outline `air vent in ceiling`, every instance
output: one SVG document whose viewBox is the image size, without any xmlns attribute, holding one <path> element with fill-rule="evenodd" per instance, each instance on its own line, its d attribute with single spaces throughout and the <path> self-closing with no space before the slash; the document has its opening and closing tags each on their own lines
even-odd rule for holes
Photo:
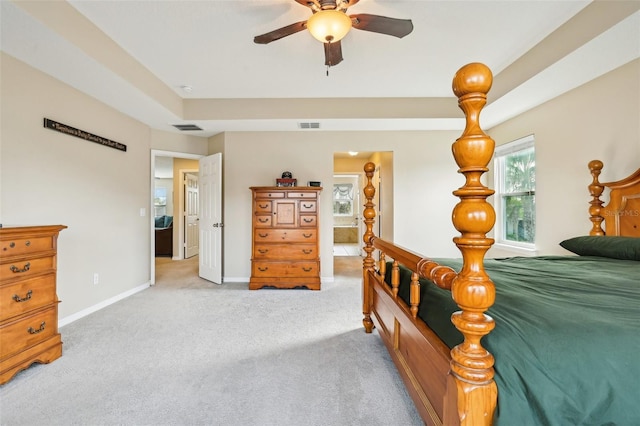
<svg viewBox="0 0 640 426">
<path fill-rule="evenodd" d="M 319 129 L 320 127 L 320 123 L 318 122 L 301 122 L 300 121 L 299 126 L 301 129 Z"/>
<path fill-rule="evenodd" d="M 179 130 L 182 131 L 197 131 L 204 130 L 198 126 L 194 124 L 174 124 L 173 126 Z"/>
</svg>

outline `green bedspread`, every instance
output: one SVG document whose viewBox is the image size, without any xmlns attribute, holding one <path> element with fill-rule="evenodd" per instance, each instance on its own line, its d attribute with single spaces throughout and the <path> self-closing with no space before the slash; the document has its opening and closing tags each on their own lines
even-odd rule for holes
<svg viewBox="0 0 640 426">
<path fill-rule="evenodd" d="M 559 425 L 640 425 L 640 262 L 588 256 L 544 256 L 530 258 L 486 259 L 485 267 L 496 286 L 496 302 L 488 312 L 496 322 L 496 329 L 483 339 L 483 344 L 495 357 L 495 379 L 498 389 L 497 425 Z M 419 314 L 450 348 L 462 341 L 462 336 L 450 322 L 450 315 L 458 309 L 449 292 L 438 288 L 426 280 L 422 280 Z M 408 302 L 410 271 L 402 269 L 399 295 Z M 439 263 L 460 270 L 461 260 L 435 259 Z"/>
</svg>

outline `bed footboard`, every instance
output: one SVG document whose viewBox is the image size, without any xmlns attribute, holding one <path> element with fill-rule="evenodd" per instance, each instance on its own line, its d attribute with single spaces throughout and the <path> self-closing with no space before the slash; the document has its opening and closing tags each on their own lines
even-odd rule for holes
<svg viewBox="0 0 640 426">
<path fill-rule="evenodd" d="M 460 171 L 466 178 L 465 185 L 453 192 L 460 200 L 453 210 L 453 224 L 461 234 L 453 240 L 462 253 L 463 265 L 459 273 L 393 244 L 375 237 L 372 230 L 376 214 L 373 202 L 375 189 L 371 182 L 375 168 L 372 162 L 364 166 L 368 183 L 364 191 L 366 202 L 363 215 L 366 228 L 364 238 L 366 257 L 363 262 L 363 325 L 369 334 L 375 326 L 388 349 L 423 420 L 429 425 L 492 425 L 497 399 L 497 388 L 494 381 L 493 357 L 481 344 L 480 340 L 494 328 L 493 320 L 485 313 L 495 300 L 495 287 L 484 270 L 484 256 L 494 241 L 486 236 L 495 223 L 495 211 L 485 199 L 494 192 L 482 184 L 481 179 L 493 154 L 494 142 L 480 128 L 479 115 L 486 102 L 486 95 L 492 85 L 492 74 L 485 65 L 474 63 L 465 66 L 456 73 L 453 82 L 453 90 L 466 117 L 466 127 L 461 137 L 453 144 L 452 151 Z M 450 350 L 417 315 L 420 295 L 419 278 L 427 278 L 442 288 L 449 289 L 460 310 L 452 316 L 451 321 L 464 337 L 463 343 Z M 409 304 L 397 296 L 397 264 L 403 265 L 412 271 Z M 384 282 L 386 259 L 393 259 L 390 284 Z M 377 249 L 381 254 L 380 262 L 377 266 L 372 254 Z"/>
</svg>

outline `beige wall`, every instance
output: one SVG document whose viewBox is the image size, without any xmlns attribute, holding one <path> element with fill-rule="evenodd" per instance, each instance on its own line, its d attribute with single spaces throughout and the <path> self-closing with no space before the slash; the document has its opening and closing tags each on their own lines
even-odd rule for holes
<svg viewBox="0 0 640 426">
<path fill-rule="evenodd" d="M 2 59 L 2 204 L 1 219 L 3 224 L 63 224 L 69 227 L 61 233 L 59 240 L 59 258 L 58 296 L 63 302 L 60 306 L 61 318 L 149 282 L 149 215 L 150 197 L 149 128 L 119 113 L 83 94 L 3 54 Z M 126 144 L 127 151 L 123 152 L 43 128 L 44 117 Z M 93 285 L 93 273 L 99 273 L 99 285 Z M 146 209 L 146 216 L 139 215 L 142 208 Z"/>
<path fill-rule="evenodd" d="M 150 151 L 153 147 L 181 152 L 196 151 L 207 153 L 207 140 L 149 130 L 148 126 L 134 120 L 3 53 L 1 59 L 1 91 L 0 222 L 3 226 L 33 224 L 63 224 L 69 227 L 60 234 L 58 264 L 58 294 L 62 302 L 59 308 L 60 318 L 75 316 L 145 287 L 150 282 L 150 236 L 152 225 Z M 127 145 L 127 152 L 122 152 L 44 128 L 43 121 L 45 117 Z M 93 273 L 99 273 L 99 284 L 93 285 Z M 140 215 L 140 209 L 145 209 L 145 216 Z"/>
<path fill-rule="evenodd" d="M 224 254 L 224 279 L 236 281 L 246 280 L 250 276 L 251 220 L 251 207 L 250 186 L 274 185 L 276 178 L 285 170 L 291 171 L 301 184 L 314 179 L 326 185 L 333 180 L 333 152 L 356 151 L 393 151 L 393 166 L 387 165 L 386 170 L 393 169 L 393 191 L 387 191 L 394 195 L 394 236 L 399 244 L 436 256 L 454 256 L 457 249 L 450 243 L 454 230 L 450 220 L 450 213 L 454 204 L 451 192 L 460 182 L 450 151 L 451 144 L 460 132 L 312 132 L 229 132 L 225 134 L 224 179 L 225 202 Z M 332 206 L 330 193 L 320 195 L 321 276 L 326 280 L 333 278 L 332 237 Z M 436 200 L 441 203 L 444 198 L 448 204 L 443 208 L 430 208 Z M 423 223 L 427 225 L 415 227 L 414 223 Z"/>
<path fill-rule="evenodd" d="M 536 156 L 536 208 L 537 226 L 536 245 L 540 254 L 568 254 L 557 244 L 564 239 L 589 233 L 591 223 L 588 219 L 589 196 L 587 185 L 592 181 L 587 166 L 589 160 L 598 159 L 604 161 L 604 169 L 600 181 L 614 181 L 627 176 L 640 167 L 640 59 L 626 65 L 490 130 L 489 134 L 500 144 L 531 134 L 535 134 Z M 493 250 L 493 255 L 499 256 L 510 253 Z"/>
</svg>

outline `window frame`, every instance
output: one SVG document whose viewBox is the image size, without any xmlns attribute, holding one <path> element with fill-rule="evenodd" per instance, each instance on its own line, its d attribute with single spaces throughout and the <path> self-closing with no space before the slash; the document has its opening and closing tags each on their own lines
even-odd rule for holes
<svg viewBox="0 0 640 426">
<path fill-rule="evenodd" d="M 494 151 L 494 157 L 493 161 L 494 169 L 494 204 L 496 215 L 496 224 L 494 227 L 494 232 L 495 244 L 503 247 L 528 251 L 536 251 L 537 219 L 536 209 L 534 204 L 534 242 L 527 242 L 510 240 L 506 239 L 505 230 L 506 222 L 503 199 L 506 195 L 512 196 L 533 195 L 535 198 L 536 192 L 535 185 L 532 191 L 511 192 L 507 193 L 505 190 L 506 175 L 505 168 L 505 158 L 510 155 L 530 149 L 533 149 L 534 160 L 536 156 L 535 137 L 531 134 L 496 147 Z"/>
</svg>

